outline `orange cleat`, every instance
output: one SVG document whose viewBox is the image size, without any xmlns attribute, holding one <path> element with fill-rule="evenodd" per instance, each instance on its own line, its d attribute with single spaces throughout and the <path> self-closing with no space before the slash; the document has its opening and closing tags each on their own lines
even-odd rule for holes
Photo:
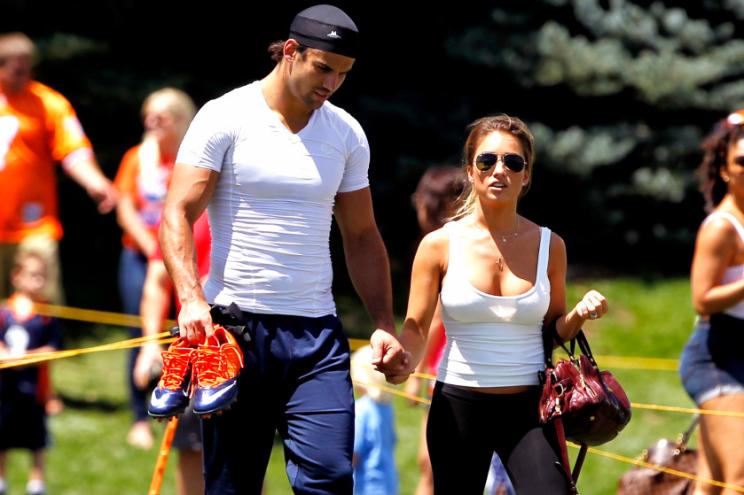
<svg viewBox="0 0 744 495">
<path fill-rule="evenodd" d="M 196 382 L 194 406 L 194 411 L 197 415 L 206 416 L 226 409 L 237 399 L 238 389 L 237 379 L 244 365 L 244 356 L 235 338 L 230 332 L 220 325 L 215 325 L 215 332 L 206 339 L 205 343 L 198 346 L 193 359 L 194 370 Z"/>
<path fill-rule="evenodd" d="M 161 378 L 157 386 L 153 391 L 148 406 L 148 413 L 152 416 L 158 418 L 172 417 L 182 413 L 189 404 L 190 396 L 190 375 L 192 371 L 192 357 L 195 353 L 196 349 L 186 338 L 180 337 L 169 346 L 168 350 L 162 352 L 163 366 Z"/>
</svg>

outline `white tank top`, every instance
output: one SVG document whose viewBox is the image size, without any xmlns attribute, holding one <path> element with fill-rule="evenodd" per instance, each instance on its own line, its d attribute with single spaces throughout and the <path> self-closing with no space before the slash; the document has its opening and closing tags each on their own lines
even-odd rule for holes
<svg viewBox="0 0 744 495">
<path fill-rule="evenodd" d="M 529 385 L 538 385 L 538 371 L 544 370 L 544 354 L 541 336 L 543 321 L 550 304 L 550 284 L 547 273 L 551 232 L 548 228 L 542 227 L 534 287 L 524 293 L 514 296 L 497 296 L 488 294 L 475 288 L 469 281 L 462 261 L 467 255 L 461 241 L 461 225 L 457 222 L 449 222 L 445 227 L 449 233 L 449 260 L 440 295 L 443 322 L 446 330 L 447 342 L 438 373 L 438 380 L 450 384 L 473 387 L 495 387 Z"/>
<path fill-rule="evenodd" d="M 715 211 L 706 217 L 703 222 L 703 225 L 716 218 L 723 218 L 727 220 L 734 226 L 742 241 L 744 241 L 744 227 L 734 215 L 725 211 Z M 728 266 L 724 272 L 721 284 L 728 284 L 744 278 L 744 264 Z M 742 319 L 744 319 L 744 300 L 724 310 L 723 313 Z"/>
</svg>

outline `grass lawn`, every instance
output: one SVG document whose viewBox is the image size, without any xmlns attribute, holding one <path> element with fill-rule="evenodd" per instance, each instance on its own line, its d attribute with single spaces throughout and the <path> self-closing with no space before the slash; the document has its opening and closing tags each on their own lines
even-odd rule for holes
<svg viewBox="0 0 744 495">
<path fill-rule="evenodd" d="M 129 447 L 125 442 L 130 416 L 127 408 L 124 375 L 126 352 L 115 351 L 91 354 L 55 362 L 52 369 L 56 387 L 68 404 L 62 413 L 50 419 L 53 440 L 48 459 L 48 492 L 56 495 L 67 494 L 141 495 L 147 493 L 157 453 L 155 448 L 146 452 Z M 597 322 L 589 322 L 585 329 L 602 367 L 602 357 L 631 356 L 677 359 L 691 329 L 694 317 L 689 300 L 689 287 L 687 279 L 646 282 L 627 279 L 614 279 L 569 284 L 569 304 L 592 286 L 607 295 L 611 309 L 607 317 Z M 684 430 L 691 417 L 685 414 L 635 410 L 632 421 L 616 440 L 598 448 L 635 458 L 646 447 L 661 437 L 674 437 Z M 693 407 L 680 385 L 676 371 L 622 368 L 615 365 L 612 369 L 634 402 Z M 401 495 L 412 494 L 417 480 L 416 456 L 421 418 L 425 408 L 410 406 L 404 399 L 395 399 L 398 440 L 397 458 L 401 482 Z M 580 478 L 579 489 L 583 495 L 610 495 L 615 493 L 618 477 L 631 466 L 589 453 Z M 83 325 L 70 340 L 70 346 L 85 347 L 126 338 L 124 331 L 116 328 L 87 328 Z M 291 494 L 284 472 L 281 444 L 277 442 L 267 476 L 267 495 Z M 22 495 L 29 458 L 22 452 L 11 452 L 8 479 L 11 487 L 8 495 Z M 366 320 L 355 303 L 344 300 L 338 307 L 350 335 L 359 336 L 365 333 Z M 174 453 L 170 460 L 161 494 L 173 494 L 173 475 Z M 159 438 L 164 425 L 153 423 Z"/>
</svg>

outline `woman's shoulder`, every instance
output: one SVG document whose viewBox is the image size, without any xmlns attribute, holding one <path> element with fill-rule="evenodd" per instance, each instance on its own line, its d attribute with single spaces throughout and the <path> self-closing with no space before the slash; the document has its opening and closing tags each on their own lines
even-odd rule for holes
<svg viewBox="0 0 744 495">
<path fill-rule="evenodd" d="M 707 215 L 702 221 L 700 225 L 700 229 L 711 225 L 715 228 L 734 228 L 742 225 L 741 217 L 744 216 L 744 213 L 739 213 L 719 206 L 719 207 Z"/>
<path fill-rule="evenodd" d="M 120 190 L 131 188 L 135 177 L 138 173 L 139 169 L 139 165 L 138 150 L 141 148 L 139 144 L 128 149 L 124 154 L 119 165 L 115 179 L 114 184 Z"/>
<path fill-rule="evenodd" d="M 138 144 L 131 147 L 123 154 L 121 162 L 120 167 L 136 167 L 139 163 L 138 154 L 141 144 Z"/>
<path fill-rule="evenodd" d="M 539 238 L 546 231 L 550 233 L 550 248 L 565 246 L 565 244 L 561 236 L 549 227 L 548 226 L 540 225 L 531 220 L 524 217 L 520 217 L 520 223 L 528 235 L 533 235 Z"/>
<path fill-rule="evenodd" d="M 529 231 L 539 237 L 546 231 L 550 233 L 549 242 L 549 253 L 551 259 L 555 259 L 557 255 L 565 256 L 566 248 L 565 242 L 560 235 L 549 227 L 536 224 L 536 223 L 528 219 L 523 219 L 524 223 Z"/>
<path fill-rule="evenodd" d="M 734 213 L 724 209 L 717 209 L 707 216 L 702 222 L 698 231 L 698 237 L 703 239 L 718 238 L 722 239 L 737 236 L 742 227 L 741 222 Z"/>
<path fill-rule="evenodd" d="M 421 241 L 421 246 L 431 249 L 437 249 L 447 245 L 453 228 L 453 222 L 448 222 L 441 227 L 426 234 Z"/>
</svg>

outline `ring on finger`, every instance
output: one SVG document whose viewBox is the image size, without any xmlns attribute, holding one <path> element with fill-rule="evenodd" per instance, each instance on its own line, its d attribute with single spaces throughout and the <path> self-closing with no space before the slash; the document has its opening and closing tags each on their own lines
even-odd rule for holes
<svg viewBox="0 0 744 495">
<path fill-rule="evenodd" d="M 589 315 L 590 319 L 594 319 L 598 318 L 598 313 L 595 311 L 593 311 L 589 313 Z"/>
</svg>

